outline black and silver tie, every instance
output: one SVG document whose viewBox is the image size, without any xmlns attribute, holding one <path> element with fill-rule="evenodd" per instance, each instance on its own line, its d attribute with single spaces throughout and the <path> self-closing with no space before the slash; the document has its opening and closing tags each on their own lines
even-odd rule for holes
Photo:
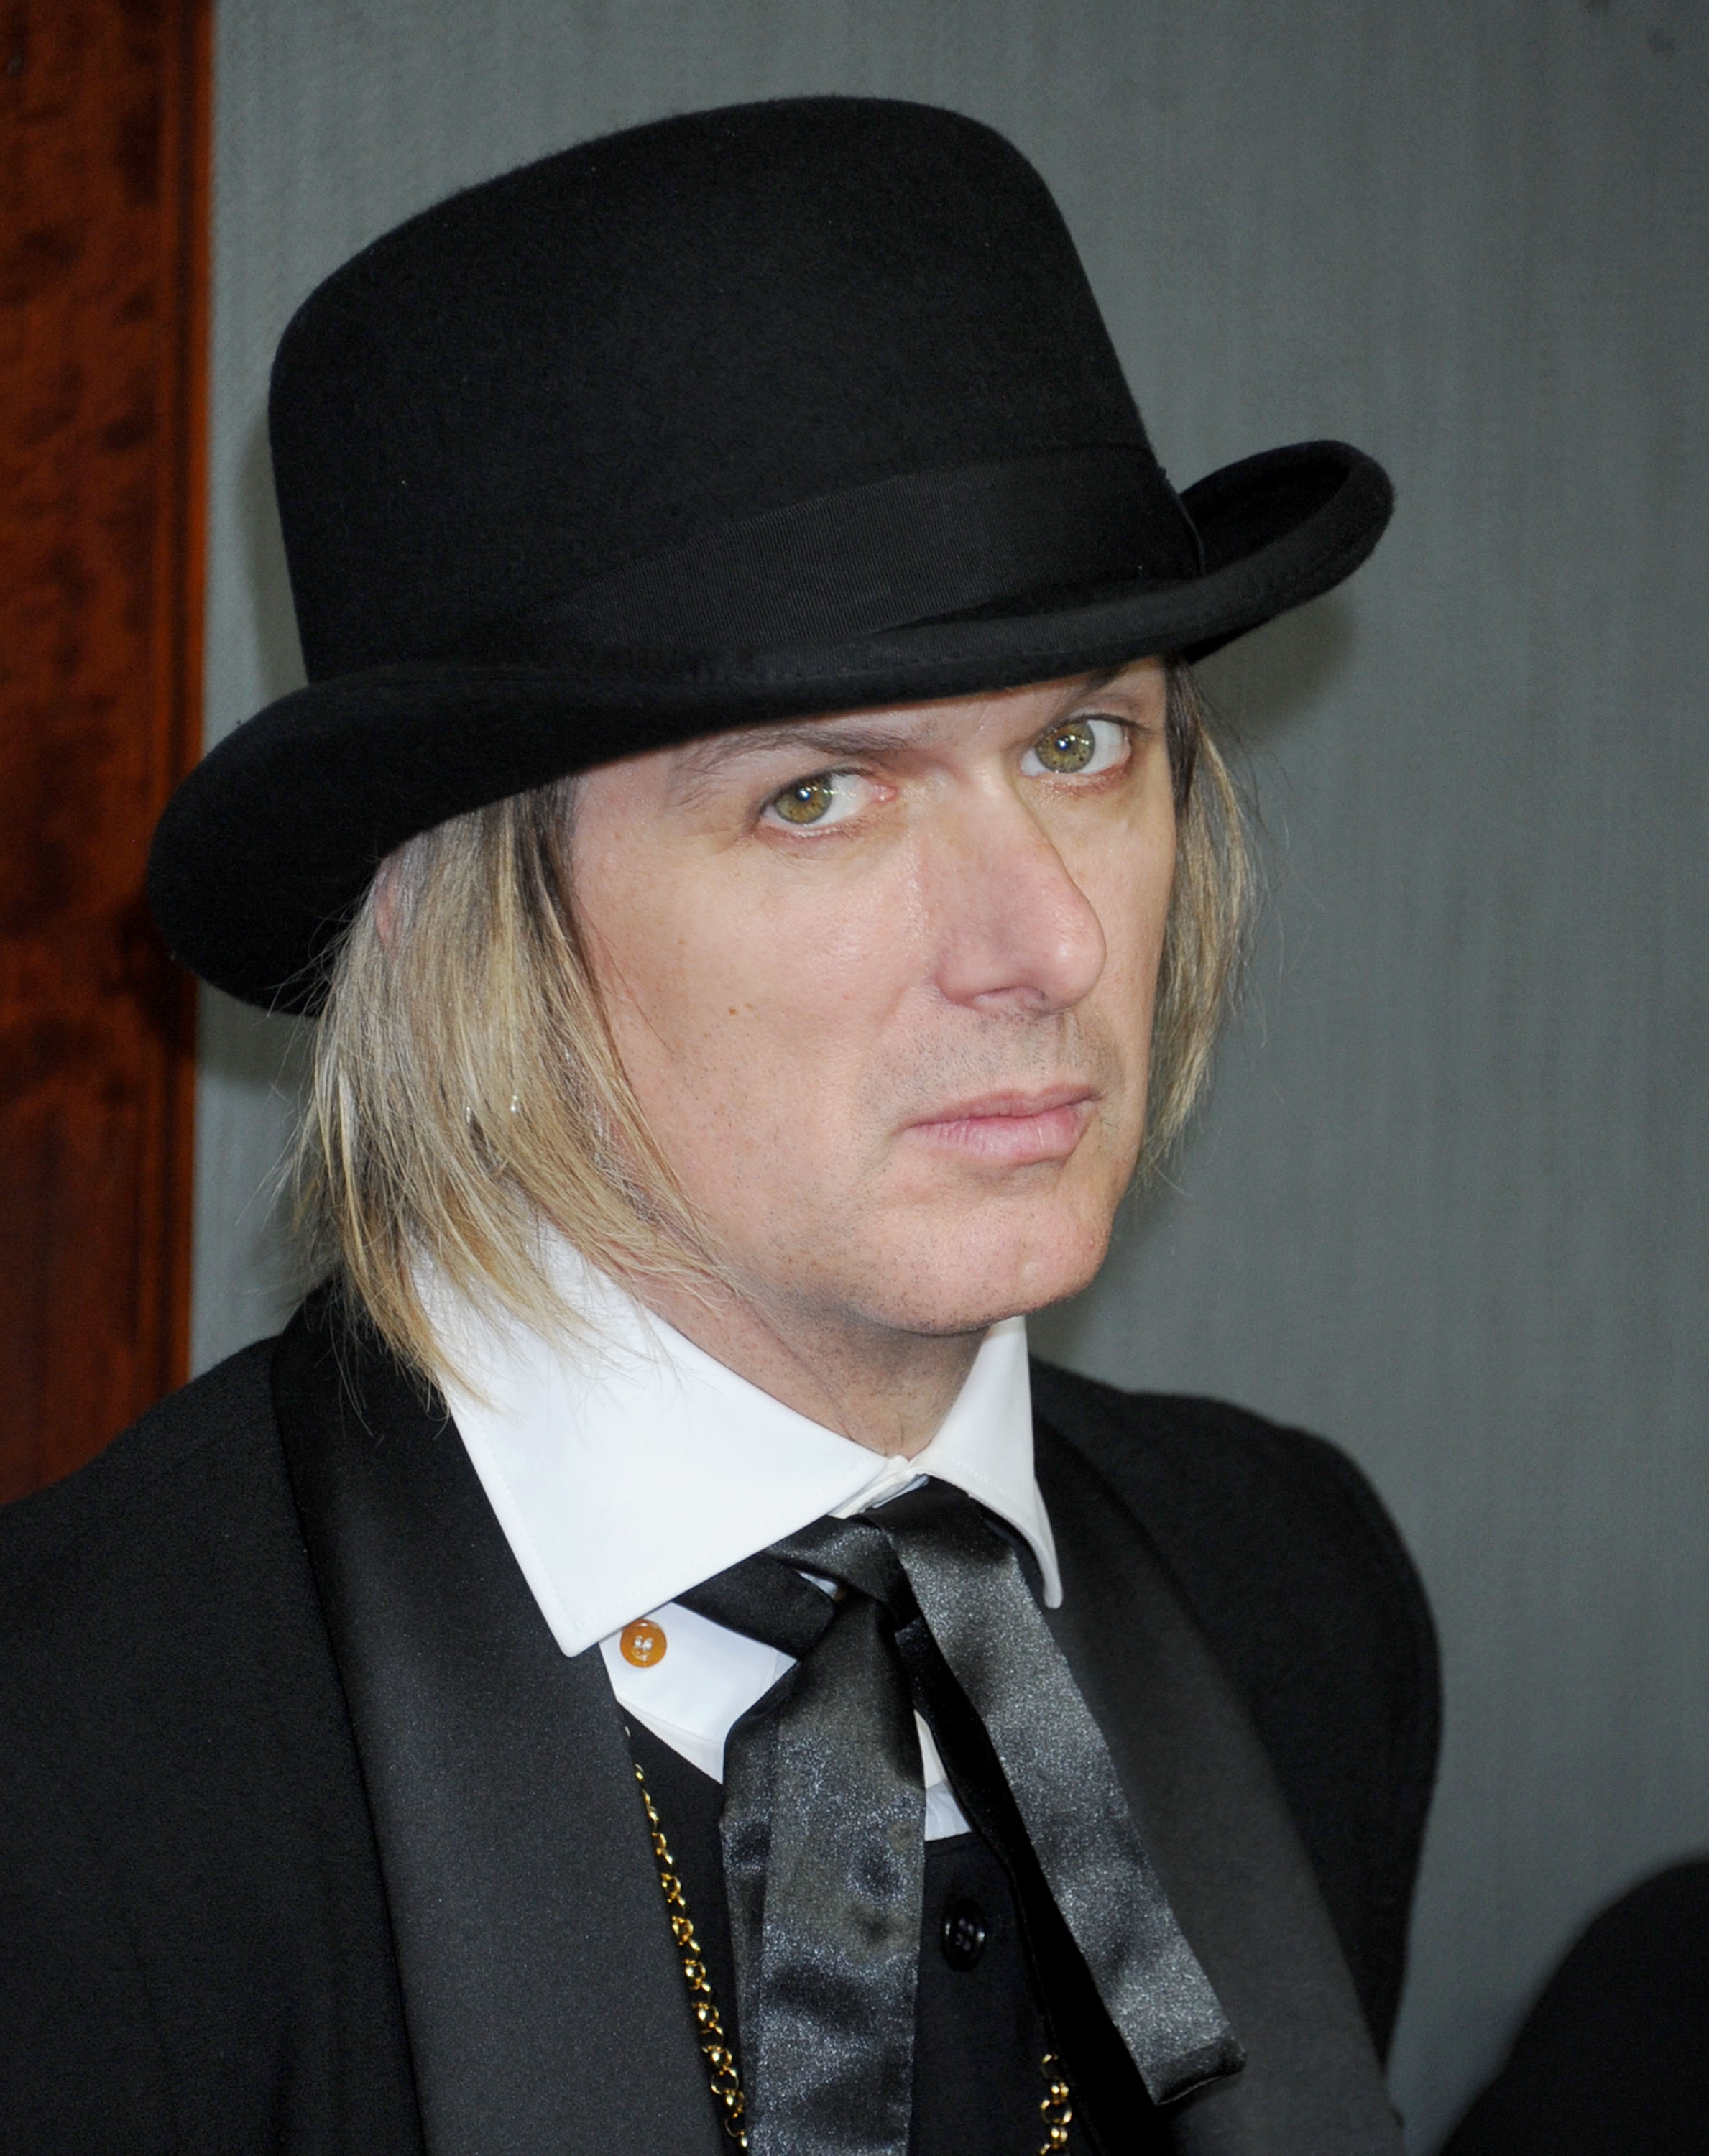
<svg viewBox="0 0 1709 2156">
<path fill-rule="evenodd" d="M 790 1653 L 795 1666 L 733 1727 L 726 1741 L 721 1833 L 749 2108 L 750 2145 L 757 2156 L 906 2156 L 911 2105 L 916 1986 L 924 1861 L 924 1801 L 915 1707 L 931 1726 L 962 1808 L 1006 1865 L 1071 2079 L 1111 2087 L 1137 2076 L 1133 2099 L 1163 2104 L 1239 2067 L 1242 2055 L 1209 1982 L 1183 1934 L 1127 1806 L 1105 1743 L 1038 1606 L 1010 1535 L 959 1490 L 931 1482 L 855 1519 L 821 1521 L 678 1598 L 704 1615 Z"/>
</svg>

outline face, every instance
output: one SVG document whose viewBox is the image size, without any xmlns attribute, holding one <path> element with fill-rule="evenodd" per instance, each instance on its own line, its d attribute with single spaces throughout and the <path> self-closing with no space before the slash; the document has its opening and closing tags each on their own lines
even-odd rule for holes
<svg viewBox="0 0 1709 2156">
<path fill-rule="evenodd" d="M 1096 1272 L 1142 1138 L 1152 1006 L 1175 857 L 1162 663 L 1149 660 L 1108 680 L 1060 683 L 732 732 L 601 767 L 578 782 L 571 849 L 578 910 L 619 1053 L 650 1128 L 752 1303 L 792 1327 L 822 1323 L 913 1334 L 965 1333 L 1075 1292 Z"/>
</svg>

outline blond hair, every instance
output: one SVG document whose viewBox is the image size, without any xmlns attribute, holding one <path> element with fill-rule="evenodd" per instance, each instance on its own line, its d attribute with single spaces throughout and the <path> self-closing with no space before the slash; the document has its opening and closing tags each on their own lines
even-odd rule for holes
<svg viewBox="0 0 1709 2156">
<path fill-rule="evenodd" d="M 309 1091 L 291 1162 L 299 1229 L 314 1272 L 331 1275 L 404 1363 L 425 1373 L 441 1351 L 420 1293 L 421 1261 L 482 1306 L 544 1330 L 575 1325 L 546 1264 L 542 1224 L 550 1224 L 594 1267 L 616 1277 L 660 1277 L 701 1291 L 723 1277 L 719 1260 L 649 1132 L 613 1043 L 571 897 L 573 778 L 453 818 L 412 839 L 389 858 L 330 957 Z M 1199 1091 L 1238 963 L 1251 881 L 1241 808 L 1230 774 L 1207 731 L 1202 695 L 1184 663 L 1170 663 L 1167 728 L 1177 808 L 1177 861 L 1155 1007 L 1144 1172 L 1177 1140 Z"/>
</svg>

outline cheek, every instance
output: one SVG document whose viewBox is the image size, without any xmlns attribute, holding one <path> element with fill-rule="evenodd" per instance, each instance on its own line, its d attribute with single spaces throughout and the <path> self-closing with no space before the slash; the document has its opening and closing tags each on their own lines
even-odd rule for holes
<svg viewBox="0 0 1709 2156">
<path fill-rule="evenodd" d="M 1130 902 L 1131 932 L 1133 937 L 1132 973 L 1142 991 L 1147 1012 L 1154 1002 L 1174 883 L 1173 847 L 1165 854 L 1149 860 Z"/>
<path fill-rule="evenodd" d="M 641 884 L 591 878 L 582 904 L 596 968 L 619 1055 L 644 1110 L 675 1153 L 683 1147 L 788 1150 L 810 1126 L 822 1134 L 844 1123 L 858 1098 L 862 1073 L 881 1043 L 895 999 L 904 932 L 876 904 L 854 906 L 838 890 L 789 891 L 718 858 L 678 865 L 672 875 Z"/>
</svg>

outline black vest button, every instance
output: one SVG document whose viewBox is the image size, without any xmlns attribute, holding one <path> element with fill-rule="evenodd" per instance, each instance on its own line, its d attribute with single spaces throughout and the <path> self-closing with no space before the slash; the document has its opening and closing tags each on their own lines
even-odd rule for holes
<svg viewBox="0 0 1709 2156">
<path fill-rule="evenodd" d="M 987 1918 L 978 1902 L 965 1897 L 951 1903 L 944 1913 L 941 1930 L 941 1947 L 945 1959 L 954 1970 L 970 1970 L 980 1958 L 987 1943 L 988 1930 Z"/>
</svg>

